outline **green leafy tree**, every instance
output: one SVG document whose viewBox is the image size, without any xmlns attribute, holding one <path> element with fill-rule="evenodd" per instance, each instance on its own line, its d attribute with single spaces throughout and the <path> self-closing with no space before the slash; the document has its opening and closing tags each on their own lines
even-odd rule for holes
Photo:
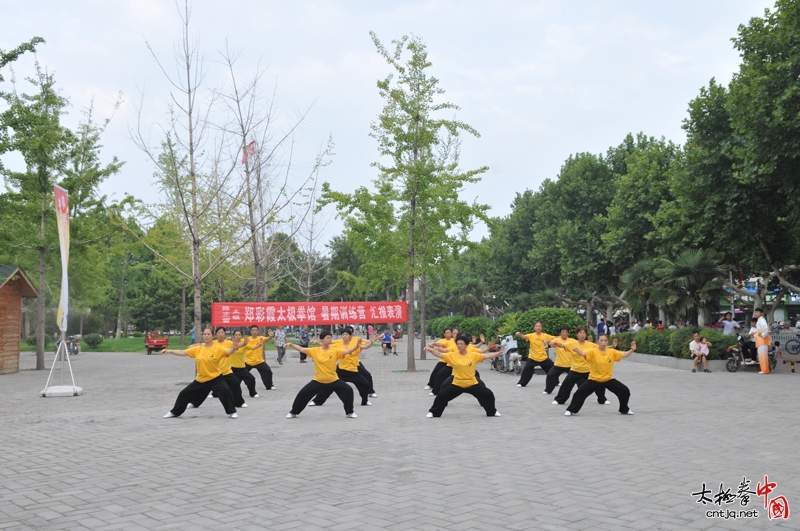
<svg viewBox="0 0 800 531">
<path fill-rule="evenodd" d="M 358 218 L 347 227 L 354 236 L 351 241 L 355 248 L 358 237 L 370 236 L 380 244 L 359 256 L 367 266 L 380 260 L 393 262 L 384 279 L 402 277 L 407 279 L 407 300 L 410 310 L 414 308 L 416 280 L 459 247 L 467 245 L 467 236 L 475 218 L 485 218 L 486 206 L 464 201 L 459 197 L 465 184 L 475 182 L 487 168 L 464 171 L 459 168 L 459 136 L 464 133 L 479 136 L 475 130 L 464 122 L 438 117 L 441 112 L 459 110 L 455 104 L 436 101 L 444 92 L 428 71 L 431 66 L 424 43 L 418 38 L 404 37 L 393 42 L 394 50 L 387 50 L 375 34 L 370 34 L 379 53 L 395 71 L 377 83 L 385 107 L 372 127 L 372 136 L 377 140 L 383 161 L 373 164 L 380 171 L 375 194 L 362 187 L 353 194 L 332 192 L 328 186 L 323 186 L 323 202 L 335 202 L 340 210 Z M 410 340 L 407 355 L 407 370 L 415 371 L 414 344 Z M 409 333 L 414 329 L 413 311 L 409 311 Z M 387 254 L 377 255 L 378 249 L 387 250 Z M 373 221 L 370 228 L 363 225 L 367 220 Z M 375 231 L 378 227 L 384 228 L 378 235 Z M 403 62 L 405 53 L 410 57 Z"/>
</svg>

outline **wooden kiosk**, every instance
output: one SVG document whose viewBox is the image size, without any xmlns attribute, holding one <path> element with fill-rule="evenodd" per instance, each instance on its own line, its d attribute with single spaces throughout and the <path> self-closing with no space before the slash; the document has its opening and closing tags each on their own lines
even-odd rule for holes
<svg viewBox="0 0 800 531">
<path fill-rule="evenodd" d="M 20 338 L 22 322 L 22 298 L 35 298 L 39 295 L 28 277 L 19 266 L 11 265 L 0 265 L 0 374 L 19 372 L 20 344 Z"/>
</svg>

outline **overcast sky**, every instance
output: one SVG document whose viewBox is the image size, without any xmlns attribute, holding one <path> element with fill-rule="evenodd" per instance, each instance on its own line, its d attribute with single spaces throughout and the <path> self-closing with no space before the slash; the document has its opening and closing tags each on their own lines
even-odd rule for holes
<svg viewBox="0 0 800 531">
<path fill-rule="evenodd" d="M 433 67 L 448 100 L 462 107 L 457 116 L 477 129 L 482 138 L 465 140 L 462 150 L 462 168 L 490 166 L 481 183 L 468 187 L 464 197 L 492 205 L 492 215 L 508 215 L 515 192 L 538 188 L 544 179 L 556 177 L 564 160 L 573 152 L 601 152 L 620 143 L 626 134 L 639 132 L 681 143 L 685 137 L 681 127 L 688 103 L 712 77 L 727 84 L 740 62 L 730 40 L 738 27 L 774 3 L 756 0 L 675 0 L 670 2 L 529 0 L 523 1 L 252 1 L 222 2 L 193 1 L 192 23 L 205 55 L 214 60 L 225 44 L 242 53 L 238 66 L 243 78 L 253 73 L 258 63 L 267 68 L 266 81 L 276 86 L 280 112 L 287 122 L 310 108 L 309 115 L 297 135 L 294 159 L 298 176 L 310 167 L 315 153 L 332 135 L 336 155 L 319 177 L 341 191 L 369 184 L 375 176 L 376 142 L 368 136 L 370 123 L 382 109 L 375 83 L 391 71 L 375 50 L 368 33 L 373 29 L 385 43 L 409 33 L 425 40 Z M 121 199 L 126 192 L 150 202 L 159 200 L 151 185 L 154 167 L 129 138 L 129 128 L 135 124 L 134 103 L 142 99 L 144 124 L 162 122 L 170 88 L 144 44 L 147 40 L 158 55 L 168 61 L 182 28 L 172 0 L 48 1 L 27 2 L 0 0 L 0 49 L 6 50 L 39 35 L 48 42 L 39 48 L 38 61 L 52 73 L 73 107 L 67 123 L 76 124 L 81 111 L 93 98 L 98 117 L 110 116 L 119 91 L 125 100 L 103 137 L 105 159 L 114 155 L 127 162 L 120 173 L 102 185 L 102 192 Z M 13 65 L 18 78 L 31 74 L 32 56 Z M 224 75 L 213 62 L 209 67 L 209 85 L 224 83 Z M 338 220 L 328 225 L 330 236 L 342 227 Z M 485 228 L 476 228 L 474 239 L 486 234 Z"/>
</svg>

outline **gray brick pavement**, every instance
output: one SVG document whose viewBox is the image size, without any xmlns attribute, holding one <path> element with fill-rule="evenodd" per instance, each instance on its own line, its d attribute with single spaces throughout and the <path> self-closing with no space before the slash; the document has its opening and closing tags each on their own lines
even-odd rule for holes
<svg viewBox="0 0 800 531">
<path fill-rule="evenodd" d="M 720 482 L 735 489 L 743 475 L 756 484 L 766 473 L 795 510 L 800 511 L 800 468 L 797 456 L 800 375 L 782 372 L 766 377 L 750 372 L 700 374 L 623 361 L 614 374 L 631 388 L 633 416 L 618 415 L 615 405 L 602 407 L 589 399 L 577 417 L 563 417 L 564 407 L 550 405 L 552 398 L 541 394 L 545 378 L 537 374 L 526 389 L 515 388 L 516 377 L 482 368 L 481 375 L 496 395 L 502 418 L 486 418 L 474 398 L 464 395 L 452 403 L 441 419 L 424 418 L 432 400 L 423 389 L 429 373 L 391 372 L 405 367 L 404 356 L 382 356 L 376 348 L 363 358 L 374 377 L 378 395 L 372 407 L 357 407 L 359 419 L 347 419 L 335 395 L 324 407 L 306 409 L 297 420 L 284 418 L 297 391 L 313 376 L 313 366 L 292 360 L 274 369 L 277 391 L 258 390 L 263 398 L 249 399 L 238 420 L 229 420 L 216 400 L 177 419 L 162 419 L 181 388 L 176 384 L 193 379 L 192 360 L 165 355 L 83 353 L 73 360 L 76 377 L 86 394 L 72 398 L 39 398 L 47 373 L 30 370 L 0 377 L 0 530 L 256 530 L 365 530 L 690 529 L 800 528 L 798 512 L 787 521 L 769 521 L 763 508 L 757 521 L 709 520 L 691 495 L 704 482 L 716 491 Z M 34 356 L 23 353 L 22 369 L 33 368 Z M 418 368 L 431 369 L 435 361 L 419 362 Z M 760 507 L 758 498 L 749 507 Z"/>
</svg>

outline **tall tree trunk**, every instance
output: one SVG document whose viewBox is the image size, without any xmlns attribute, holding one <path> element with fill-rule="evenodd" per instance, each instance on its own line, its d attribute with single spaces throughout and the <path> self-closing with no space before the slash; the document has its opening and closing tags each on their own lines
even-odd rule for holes
<svg viewBox="0 0 800 531">
<path fill-rule="evenodd" d="M 407 372 L 415 372 L 415 360 L 413 334 L 414 334 L 414 322 L 415 278 L 414 271 L 415 263 L 414 234 L 416 210 L 416 198 L 412 196 L 411 203 L 411 208 L 409 226 L 409 258 L 410 272 L 408 284 L 408 295 L 407 299 L 408 307 L 408 332 L 411 337 L 407 342 Z M 416 157 L 416 148 L 415 150 L 415 159 Z"/>
<path fill-rule="evenodd" d="M 124 301 L 125 293 L 125 280 L 126 268 L 128 260 L 128 255 L 126 251 L 125 256 L 123 263 L 121 282 L 119 299 L 117 321 L 115 338 L 120 340 L 122 331 L 122 318 Z"/>
<path fill-rule="evenodd" d="M 39 249 L 39 281 L 37 301 L 37 316 L 36 331 L 37 339 L 36 370 L 45 370 L 44 357 L 44 352 L 46 343 L 45 332 L 46 277 L 46 253 L 45 240 L 46 218 L 47 197 L 43 192 L 42 197 L 41 222 L 41 228 L 40 235 L 41 241 Z"/>
<path fill-rule="evenodd" d="M 186 319 L 186 286 L 182 284 L 182 294 L 181 317 L 181 345 L 183 345 L 185 341 Z"/>
<path fill-rule="evenodd" d="M 421 312 L 420 321 L 420 360 L 426 360 L 426 354 L 425 350 L 426 342 L 426 299 L 427 275 L 423 273 L 421 277 L 420 306 L 420 314 Z M 409 341 L 411 341 L 412 337 L 409 337 Z"/>
<path fill-rule="evenodd" d="M 79 334 L 82 338 L 83 334 L 84 317 L 84 313 L 85 312 L 81 311 L 79 319 Z"/>
</svg>

